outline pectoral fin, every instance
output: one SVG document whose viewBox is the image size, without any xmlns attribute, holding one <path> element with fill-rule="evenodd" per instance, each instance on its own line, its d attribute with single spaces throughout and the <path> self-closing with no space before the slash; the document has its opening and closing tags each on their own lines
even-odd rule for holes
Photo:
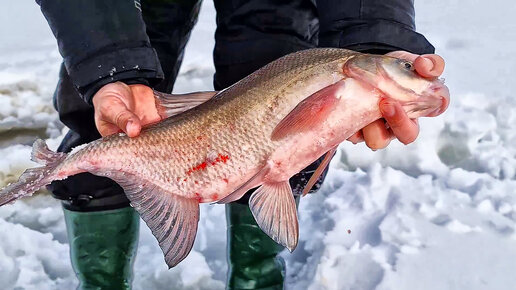
<svg viewBox="0 0 516 290">
<path fill-rule="evenodd" d="M 338 91 L 344 87 L 345 81 L 340 81 L 336 83 L 320 90 L 303 100 L 277 125 L 272 133 L 271 138 L 273 140 L 279 140 L 293 133 L 306 132 L 318 124 L 324 121 L 335 108 L 338 103 Z"/>
<path fill-rule="evenodd" d="M 264 184 L 257 189 L 251 196 L 249 201 L 249 205 L 255 219 L 260 228 L 270 237 L 278 243 L 286 247 L 291 252 L 297 247 L 299 232 L 296 206 L 292 191 L 288 181 L 283 182 L 268 184 Z"/>
<path fill-rule="evenodd" d="M 167 118 L 172 116 L 177 115 L 201 104 L 205 102 L 215 96 L 218 92 L 214 91 L 198 92 L 186 94 L 168 94 L 156 91 L 154 91 L 156 106 L 158 110 L 159 115 L 163 118 Z"/>
<path fill-rule="evenodd" d="M 186 258 L 193 246 L 197 230 L 199 215 L 199 204 L 196 200 L 182 197 L 167 191 L 155 184 L 147 180 L 143 180 L 139 177 L 126 172 L 116 171 L 106 171 L 90 166 L 86 166 L 82 168 L 96 175 L 108 177 L 117 182 L 124 190 L 133 207 L 135 208 L 151 230 L 158 241 L 159 245 L 163 252 L 167 265 L 171 268 Z"/>
</svg>

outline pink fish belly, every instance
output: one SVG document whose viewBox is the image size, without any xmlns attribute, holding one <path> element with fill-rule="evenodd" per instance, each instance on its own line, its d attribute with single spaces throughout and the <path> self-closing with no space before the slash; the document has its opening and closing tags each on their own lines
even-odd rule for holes
<svg viewBox="0 0 516 290">
<path fill-rule="evenodd" d="M 271 170 L 264 178 L 263 182 L 278 182 L 286 180 L 299 172 L 331 149 L 344 141 L 356 132 L 368 124 L 381 117 L 381 114 L 378 107 L 378 103 L 380 96 L 378 92 L 369 89 L 363 86 L 357 81 L 353 79 L 346 79 L 343 86 L 334 92 L 334 97 L 338 99 L 336 106 L 323 122 L 314 123 L 311 130 L 288 136 L 288 141 L 283 144 L 273 153 L 268 163 Z"/>
</svg>

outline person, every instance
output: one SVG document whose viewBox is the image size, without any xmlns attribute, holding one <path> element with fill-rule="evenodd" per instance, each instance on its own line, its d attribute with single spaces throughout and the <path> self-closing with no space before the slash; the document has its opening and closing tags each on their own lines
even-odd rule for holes
<svg viewBox="0 0 516 290">
<path fill-rule="evenodd" d="M 195 0 L 107 0 L 36 0 L 56 37 L 63 60 L 54 99 L 54 104 L 61 120 L 69 129 L 58 150 L 66 153 L 78 145 L 121 131 L 132 137 L 137 136 L 143 125 L 160 120 L 154 104 L 153 89 L 171 93 L 183 58 L 185 47 L 200 10 L 201 1 Z M 442 73 L 444 61 L 434 53 L 434 48 L 422 35 L 415 32 L 413 0 L 316 0 L 269 1 L 257 0 L 214 0 L 217 14 L 213 56 L 215 67 L 214 90 L 224 89 L 266 64 L 288 53 L 315 47 L 337 47 L 378 54 L 392 53 L 396 56 L 413 59 L 417 72 L 426 77 L 436 77 Z M 53 195 L 62 201 L 70 244 L 72 264 L 80 283 L 79 289 L 127 289 L 131 287 L 132 269 L 137 246 L 139 220 L 119 185 L 106 178 L 83 173 L 49 185 Z M 285 271 L 283 262 L 277 255 L 283 248 L 275 243 L 258 228 L 244 199 L 226 205 L 228 244 L 228 289 L 282 289 Z M 350 138 L 353 143 L 363 141 L 372 149 L 385 148 L 394 136 L 406 144 L 415 140 L 419 131 L 417 122 L 408 118 L 398 103 L 388 101 L 380 104 L 384 119 L 372 123 Z M 290 180 L 295 193 L 300 192 L 317 166 L 317 161 Z M 323 174 L 314 190 L 322 183 Z"/>
</svg>

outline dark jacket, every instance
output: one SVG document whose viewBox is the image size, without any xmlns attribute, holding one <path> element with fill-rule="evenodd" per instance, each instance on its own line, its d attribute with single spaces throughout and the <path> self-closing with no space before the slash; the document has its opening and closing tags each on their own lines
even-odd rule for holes
<svg viewBox="0 0 516 290">
<path fill-rule="evenodd" d="M 157 84 L 164 76 L 157 54 L 150 41 L 142 14 L 141 1 L 121 0 L 36 0 L 56 37 L 67 70 L 73 83 L 85 101 L 91 104 L 92 95 L 104 84 L 118 80 L 135 79 L 144 79 L 152 85 Z M 232 25 L 232 31 L 227 37 L 238 39 L 246 36 L 250 33 L 280 35 L 282 26 L 293 24 L 300 29 L 293 35 L 302 41 L 318 38 L 315 32 L 319 31 L 319 46 L 341 47 L 361 51 L 375 50 L 381 52 L 396 50 L 405 50 L 420 54 L 425 53 L 433 53 L 434 49 L 423 36 L 415 32 L 413 0 L 316 0 L 317 16 L 306 12 L 314 7 L 311 1 L 291 1 L 302 3 L 296 7 L 285 1 L 260 1 L 262 6 L 269 6 L 271 11 L 278 15 L 270 15 L 273 19 L 261 17 L 263 7 L 254 7 L 245 3 L 250 1 L 221 1 L 216 1 L 219 16 L 223 16 L 226 11 L 239 9 L 238 14 L 233 13 L 232 18 L 218 17 L 218 26 Z M 156 1 L 144 1 L 143 5 L 167 2 L 190 2 L 185 0 L 181 1 L 154 0 Z M 238 21 L 254 22 L 252 26 L 238 26 Z M 234 51 L 233 58 L 239 55 L 252 56 L 244 51 Z M 267 28 L 263 23 L 264 19 L 271 23 Z"/>
</svg>

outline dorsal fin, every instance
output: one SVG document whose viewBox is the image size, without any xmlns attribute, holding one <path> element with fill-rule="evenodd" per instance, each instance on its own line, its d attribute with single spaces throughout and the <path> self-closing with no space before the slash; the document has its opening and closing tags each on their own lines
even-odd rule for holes
<svg viewBox="0 0 516 290">
<path fill-rule="evenodd" d="M 205 102 L 210 99 L 218 93 L 214 91 L 197 92 L 185 94 L 170 94 L 154 91 L 156 106 L 159 115 L 164 119 L 172 116 L 177 115 L 201 104 Z"/>
</svg>

